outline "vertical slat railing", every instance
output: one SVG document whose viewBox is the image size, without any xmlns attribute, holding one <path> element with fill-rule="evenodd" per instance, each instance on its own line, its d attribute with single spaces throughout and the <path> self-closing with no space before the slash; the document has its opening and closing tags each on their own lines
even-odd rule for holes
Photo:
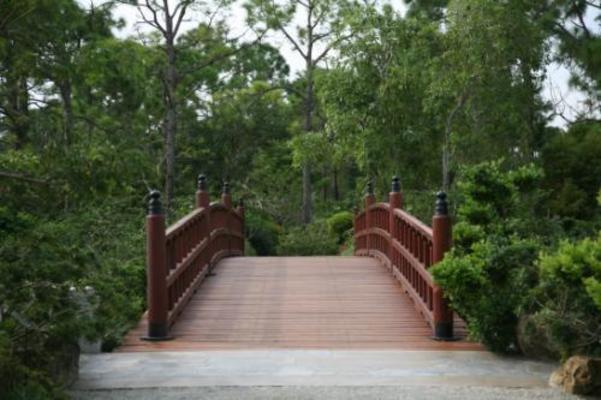
<svg viewBox="0 0 601 400">
<path fill-rule="evenodd" d="M 224 184 L 224 193 L 222 193 L 222 203 L 210 203 L 205 177 L 200 175 L 197 182 L 197 190 L 195 198 L 196 209 L 165 230 L 165 219 L 160 200 L 160 193 L 156 191 L 151 192 L 147 222 L 147 271 L 148 331 L 143 340 L 170 340 L 169 329 L 183 309 L 201 282 L 208 274 L 212 265 L 216 264 L 221 258 L 244 254 L 244 206 L 233 208 L 228 183 Z"/>
<path fill-rule="evenodd" d="M 394 177 L 388 203 L 376 203 L 372 184 L 370 183 L 364 200 L 365 210 L 355 214 L 355 254 L 376 257 L 389 267 L 411 297 L 418 310 L 430 325 L 435 339 L 448 340 L 453 337 L 453 312 L 449 307 L 441 288 L 436 285 L 428 269 L 436 263 L 441 261 L 451 245 L 451 224 L 447 210 L 446 195 L 441 192 L 437 194 L 436 209 L 431 228 L 426 225 L 402 209 L 402 194 L 400 188 L 400 181 Z"/>
</svg>

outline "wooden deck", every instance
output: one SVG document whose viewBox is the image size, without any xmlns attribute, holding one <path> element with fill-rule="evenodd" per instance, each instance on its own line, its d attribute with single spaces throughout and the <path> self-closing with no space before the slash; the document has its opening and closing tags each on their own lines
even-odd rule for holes
<svg viewBox="0 0 601 400">
<path fill-rule="evenodd" d="M 452 342 L 440 342 L 430 339 L 431 331 L 399 284 L 385 267 L 370 257 L 240 257 L 224 259 L 215 268 L 216 275 L 206 279 L 171 329 L 174 340 L 162 342 L 147 342 L 139 339 L 145 333 L 146 323 L 143 317 L 139 325 L 127 335 L 118 352 L 149 351 L 298 348 L 305 349 L 402 349 L 425 350 L 482 350 L 481 345 L 463 340 Z M 460 337 L 465 334 L 462 322 L 456 319 L 456 332 Z"/>
</svg>

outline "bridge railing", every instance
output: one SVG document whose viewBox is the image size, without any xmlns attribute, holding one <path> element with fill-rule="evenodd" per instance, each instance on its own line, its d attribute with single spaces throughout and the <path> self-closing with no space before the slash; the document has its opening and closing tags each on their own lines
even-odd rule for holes
<svg viewBox="0 0 601 400">
<path fill-rule="evenodd" d="M 451 245 L 451 224 L 447 209 L 446 194 L 442 192 L 437 193 L 436 209 L 431 228 L 402 209 L 402 197 L 399 180 L 394 177 L 388 203 L 376 203 L 372 185 L 368 185 L 368 192 L 364 198 L 365 208 L 362 212 L 357 212 L 354 219 L 355 241 L 355 255 L 370 256 L 378 259 L 391 270 L 394 276 L 399 280 L 407 294 L 411 297 L 417 309 L 423 316 L 432 329 L 435 339 L 451 339 L 453 335 L 453 312 L 448 306 L 442 290 L 435 283 L 429 270 L 431 266 L 443 259 L 445 252 L 449 250 Z"/>
<path fill-rule="evenodd" d="M 209 195 L 206 189 L 206 178 L 201 175 L 198 179 L 198 189 L 196 193 L 196 208 L 165 230 L 165 219 L 158 191 L 151 191 L 146 225 L 147 237 L 147 278 L 148 328 L 146 340 L 166 340 L 170 338 L 169 329 L 213 266 L 222 258 L 244 254 L 244 209 L 241 201 L 237 208 L 233 208 L 229 185 L 225 182 L 220 202 L 210 203 Z"/>
</svg>

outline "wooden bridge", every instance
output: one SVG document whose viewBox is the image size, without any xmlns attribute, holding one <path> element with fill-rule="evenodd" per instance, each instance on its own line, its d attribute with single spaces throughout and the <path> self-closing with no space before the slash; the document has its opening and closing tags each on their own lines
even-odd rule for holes
<svg viewBox="0 0 601 400">
<path fill-rule="evenodd" d="M 465 341 L 465 324 L 449 309 L 441 289 L 434 283 L 428 268 L 443 258 L 451 243 L 451 227 L 444 193 L 437 194 L 436 209 L 431 228 L 403 210 L 399 181 L 394 177 L 388 203 L 376 203 L 371 185 L 365 198 L 365 210 L 356 213 L 354 223 L 355 257 L 244 257 L 244 208 L 242 202 L 234 209 L 228 185 L 224 185 L 220 202 L 210 203 L 204 176 L 199 176 L 195 210 L 166 230 L 159 192 L 151 192 L 147 222 L 148 311 L 138 326 L 127 335 L 119 351 L 153 351 L 211 349 L 301 348 L 330 349 L 480 349 L 480 344 Z"/>
</svg>

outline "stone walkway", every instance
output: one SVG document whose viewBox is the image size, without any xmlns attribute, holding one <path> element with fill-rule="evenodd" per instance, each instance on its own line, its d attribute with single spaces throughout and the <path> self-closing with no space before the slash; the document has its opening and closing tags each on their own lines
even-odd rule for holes
<svg viewBox="0 0 601 400">
<path fill-rule="evenodd" d="M 408 351 L 394 350 L 382 351 L 274 350 L 258 351 L 234 351 L 123 353 L 84 355 L 81 361 L 80 378 L 73 389 L 72 396 L 77 399 L 277 399 L 310 399 L 314 398 L 357 399 L 568 399 L 577 398 L 547 387 L 547 378 L 555 365 L 516 358 L 503 357 L 480 351 Z"/>
</svg>

